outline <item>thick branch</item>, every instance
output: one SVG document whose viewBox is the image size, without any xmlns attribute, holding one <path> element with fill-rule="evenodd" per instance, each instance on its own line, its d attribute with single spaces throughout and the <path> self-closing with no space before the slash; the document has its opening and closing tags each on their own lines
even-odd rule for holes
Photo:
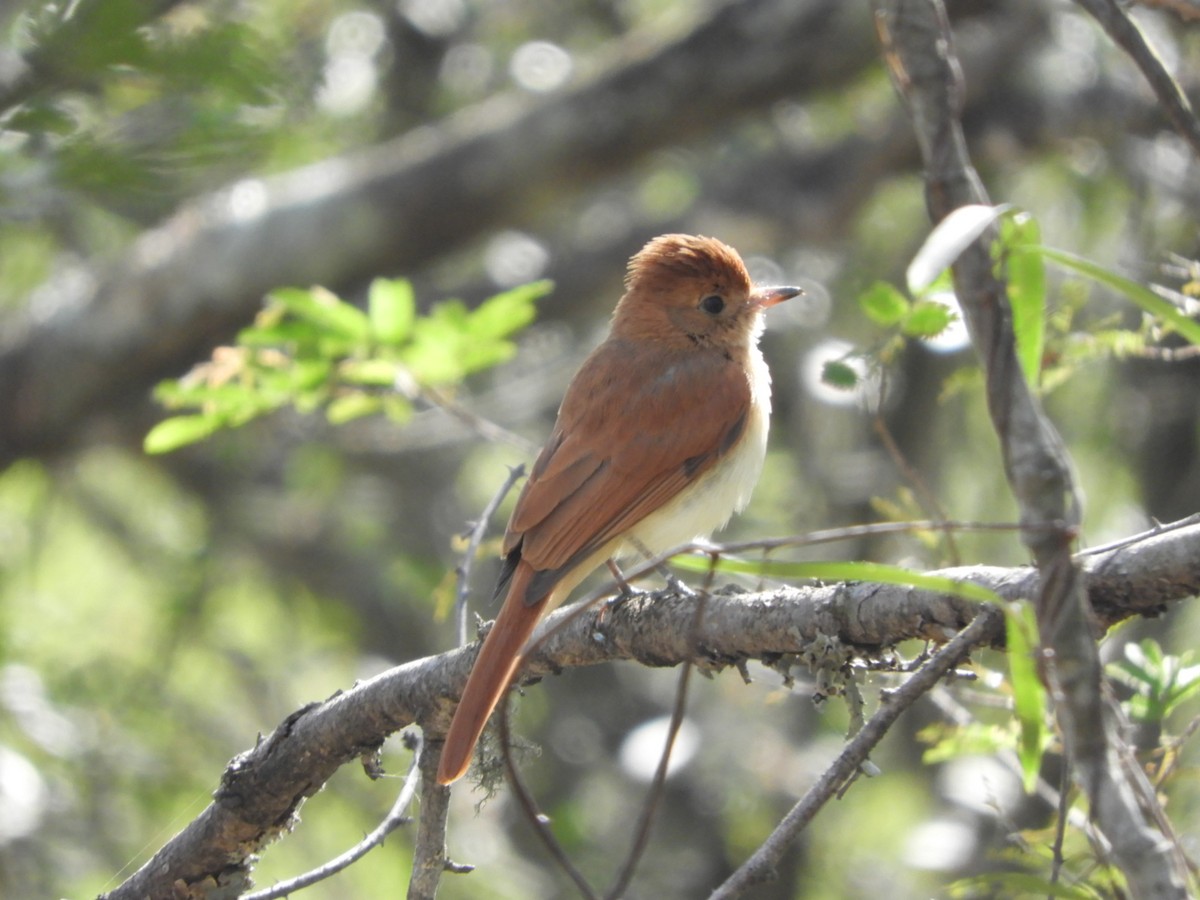
<svg viewBox="0 0 1200 900">
<path fill-rule="evenodd" d="M 442 732 L 473 662 L 476 645 L 402 665 L 288 717 L 272 734 L 230 764 L 210 806 L 108 898 L 168 897 L 177 885 L 202 896 L 217 885 L 247 887 L 254 854 L 288 827 L 303 800 L 320 789 L 338 767 L 379 746 L 388 734 L 417 721 L 432 739 Z M 553 633 L 529 665 L 534 677 L 616 660 L 636 660 L 651 666 L 673 666 L 690 659 L 711 668 L 753 657 L 773 660 L 804 652 L 815 638 L 832 637 L 867 656 L 907 638 L 947 641 L 974 618 L 978 608 L 965 600 L 899 587 L 857 583 L 781 589 L 758 593 L 718 592 L 709 599 L 700 640 L 704 658 L 695 661 L 691 633 L 695 601 L 666 591 L 638 597 L 611 610 L 559 611 L 548 621 Z M 1138 614 L 1149 614 L 1200 591 L 1200 524 L 1187 523 L 1143 536 L 1122 547 L 1083 557 L 1090 598 L 1112 620 Z M 988 586 L 1007 599 L 1032 596 L 1040 589 L 1035 569 L 978 567 L 948 570 L 942 574 Z M 996 626 L 985 642 L 999 645 L 1003 631 Z"/>
</svg>

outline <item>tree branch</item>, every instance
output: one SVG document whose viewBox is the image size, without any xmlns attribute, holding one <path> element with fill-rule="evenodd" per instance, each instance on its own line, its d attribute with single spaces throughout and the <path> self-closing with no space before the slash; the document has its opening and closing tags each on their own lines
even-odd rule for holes
<svg viewBox="0 0 1200 900">
<path fill-rule="evenodd" d="M 388 734 L 418 721 L 427 733 L 426 759 L 437 756 L 436 737 L 443 733 L 478 649 L 474 645 L 404 664 L 290 716 L 267 737 L 229 764 L 211 805 L 121 886 L 106 896 L 112 900 L 172 895 L 201 896 L 219 887 L 246 891 L 249 887 L 254 855 L 289 827 L 304 799 L 318 791 L 339 767 L 378 747 Z M 816 640 L 834 638 L 866 658 L 910 637 L 946 642 L 977 617 L 978 607 L 965 600 L 902 587 L 856 583 L 780 588 L 751 594 L 727 589 L 709 595 L 698 643 L 690 640 L 695 600 L 666 591 L 639 596 L 613 609 L 561 610 L 548 619 L 549 635 L 526 672 L 533 679 L 574 667 L 633 659 L 649 666 L 673 666 L 689 660 L 711 670 L 757 657 L 780 667 Z M 1151 532 L 1127 544 L 1081 558 L 1091 600 L 1107 621 L 1148 613 L 1200 592 L 1200 525 L 1194 522 Z M 937 573 L 990 587 L 1007 600 L 1036 595 L 1040 576 L 1033 568 L 962 567 Z M 981 636 L 984 643 L 999 646 L 1004 633 L 998 625 Z M 703 647 L 703 659 L 695 659 L 695 646 Z"/>
<path fill-rule="evenodd" d="M 356 862 L 372 850 L 383 845 L 387 836 L 401 826 L 412 822 L 408 812 L 421 776 L 422 738 L 414 733 L 405 736 L 414 755 L 401 790 L 390 811 L 375 829 L 348 851 L 304 874 L 264 889 L 243 896 L 240 900 L 277 900 L 331 877 Z"/>
<path fill-rule="evenodd" d="M 1112 40 L 1126 52 L 1147 81 L 1174 129 L 1192 148 L 1193 152 L 1200 158 L 1200 124 L 1182 88 L 1166 69 L 1161 58 L 1149 43 L 1144 33 L 1115 0 L 1074 0 L 1077 4 L 1088 12 L 1101 25 Z"/>
<path fill-rule="evenodd" d="M 871 751 L 887 733 L 903 712 L 939 683 L 940 679 L 966 659 L 972 650 L 988 641 L 997 629 L 1002 628 L 1003 616 L 996 608 L 984 608 L 971 623 L 928 661 L 899 688 L 884 697 L 877 712 L 847 743 L 835 761 L 749 858 L 711 894 L 709 900 L 731 900 L 757 884 L 771 879 L 780 858 L 822 807 L 852 779 L 866 761 Z"/>
<path fill-rule="evenodd" d="M 1135 897 L 1186 897 L 1184 868 L 1179 850 L 1148 824 L 1137 800 L 1155 802 L 1142 773 L 1121 766 L 1121 737 L 1101 691 L 1102 670 L 1094 638 L 1095 621 L 1085 593 L 1083 573 L 1069 550 L 1078 533 L 1080 513 L 1068 455 L 1053 424 L 1044 416 L 1018 365 L 1006 287 L 995 275 L 990 249 L 996 235 L 994 227 L 965 251 L 953 266 L 954 285 L 971 338 L 984 367 L 988 406 L 1001 447 L 1006 474 L 1021 511 L 1022 537 L 1037 562 L 1041 580 L 1036 596 L 1043 675 L 1049 687 L 1061 733 L 1078 782 L 1088 796 L 1093 817 L 1111 844 L 1114 860 L 1124 873 Z M 907 103 L 926 166 L 926 197 L 932 221 L 939 222 L 959 206 L 990 203 L 969 159 L 961 127 L 962 78 L 944 8 L 940 0 L 888 0 L 877 17 L 883 47 L 897 91 Z"/>
</svg>

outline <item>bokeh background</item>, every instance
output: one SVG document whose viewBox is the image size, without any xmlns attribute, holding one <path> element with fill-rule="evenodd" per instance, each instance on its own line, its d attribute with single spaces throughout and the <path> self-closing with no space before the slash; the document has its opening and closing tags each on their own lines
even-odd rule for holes
<svg viewBox="0 0 1200 900">
<path fill-rule="evenodd" d="M 873 355 L 885 342 L 855 300 L 877 278 L 896 282 L 928 231 L 913 135 L 880 62 L 867 3 L 749 0 L 724 4 L 678 0 L 262 0 L 11 2 L 0 9 L 0 896 L 88 896 L 112 887 L 205 806 L 227 760 L 297 707 L 390 666 L 453 646 L 445 605 L 464 531 L 524 452 L 487 438 L 433 405 L 402 424 L 377 417 L 333 428 L 318 415 L 283 412 L 173 454 L 147 458 L 140 442 L 165 412 L 150 396 L 159 379 L 180 376 L 251 321 L 271 286 L 321 284 L 356 302 L 374 276 L 410 277 L 423 307 L 452 296 L 470 303 L 537 277 L 556 282 L 512 360 L 459 386 L 455 401 L 537 444 L 546 434 L 567 378 L 603 333 L 629 255 L 655 234 L 678 230 L 717 236 L 739 248 L 757 280 L 803 284 L 807 296 L 771 312 L 763 347 L 774 373 L 776 414 L 765 475 L 751 507 L 725 534 L 746 539 L 897 517 L 1008 521 L 1014 514 L 983 405 L 978 370 L 961 334 L 907 344 L 881 368 Z M 1196 277 L 1200 175 L 1195 156 L 1167 127 L 1139 73 L 1075 5 L 1055 0 L 949 3 L 968 83 L 964 126 L 990 195 L 1036 216 L 1046 242 L 1176 291 Z M 1086 497 L 1085 541 L 1099 543 L 1200 510 L 1197 359 L 1112 353 L 1112 331 L 1139 327 L 1139 314 L 1116 296 L 1057 277 L 1053 282 L 1046 404 L 1070 447 Z M 902 723 L 876 759 L 882 770 L 823 813 L 762 898 L 930 897 L 955 877 L 993 865 L 1013 830 L 1049 821 L 997 756 L 969 755 L 925 765 L 917 732 L 970 700 L 947 692 Z M 814 709 L 810 685 L 758 669 L 749 687 L 734 672 L 695 684 L 678 766 L 633 896 L 700 897 L 749 853 L 837 751 L 848 715 L 836 699 Z M 528 691 L 518 710 L 521 732 L 543 749 L 525 760 L 529 778 L 574 860 L 601 884 L 624 855 L 673 696 L 677 673 L 623 665 L 570 673 Z M 450 826 L 450 855 L 479 871 L 444 879 L 445 898 L 521 898 L 571 895 L 504 793 L 475 810 L 480 795 L 459 789 Z M 299 872 L 353 844 L 389 807 L 399 784 L 348 768 L 304 807 L 300 826 L 263 856 L 259 884 Z M 833 558 L 876 558 L 926 569 L 951 562 L 1024 563 L 1016 537 L 994 533 L 928 546 L 910 538 L 844 543 L 813 552 Z M 395 896 L 407 882 L 410 836 L 404 833 L 310 897 Z M 1164 9 L 1134 8 L 1135 18 L 1195 97 L 1200 30 Z M 1196 644 L 1196 614 L 1186 607 L 1125 629 L 1114 641 L 1153 633 L 1177 651 Z M 855 391 L 823 384 L 822 364 L 852 354 L 864 377 Z M 485 558 L 474 571 L 474 608 L 487 618 L 494 565 Z M 1197 825 L 1197 798 L 1182 788 L 1169 809 L 1182 833 Z M 406 754 L 389 743 L 384 765 L 402 773 Z M 869 704 L 886 680 L 866 677 Z"/>
</svg>

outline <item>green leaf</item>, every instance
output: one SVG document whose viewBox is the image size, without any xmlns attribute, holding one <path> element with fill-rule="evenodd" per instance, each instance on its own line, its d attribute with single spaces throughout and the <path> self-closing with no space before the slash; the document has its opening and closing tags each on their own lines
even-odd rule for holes
<svg viewBox="0 0 1200 900">
<path fill-rule="evenodd" d="M 299 392 L 303 392 L 323 389 L 328 386 L 333 370 L 332 363 L 323 359 L 313 359 L 309 360 L 296 360 L 289 371 L 288 383 L 291 388 Z"/>
<path fill-rule="evenodd" d="M 1200 345 L 1200 323 L 1183 314 L 1174 304 L 1161 297 L 1145 286 L 1109 270 L 1093 262 L 1066 251 L 1044 246 L 1029 247 L 1028 252 L 1035 252 L 1055 263 L 1079 273 L 1124 295 L 1148 313 L 1166 322 L 1193 344 Z"/>
<path fill-rule="evenodd" d="M 1024 788 L 1030 794 L 1035 788 L 1041 765 L 1042 754 L 1047 741 L 1045 726 L 1045 697 L 1044 688 L 1038 676 L 1035 655 L 1038 644 L 1036 615 L 1031 603 L 1006 604 L 1006 644 L 1015 711 L 1019 726 L 1018 755 L 1024 777 Z"/>
<path fill-rule="evenodd" d="M 1017 356 L 1027 382 L 1035 387 L 1039 384 L 1044 350 L 1046 307 L 1045 267 L 1041 255 L 1027 251 L 1040 245 L 1040 228 L 1033 216 L 1019 214 L 1005 219 L 1002 226 L 1002 247 L 1008 298 L 1012 312 Z"/>
<path fill-rule="evenodd" d="M 354 391 L 340 396 L 333 400 L 326 409 L 326 415 L 329 422 L 335 425 L 343 424 L 351 420 L 378 413 L 383 408 L 382 399 L 377 396 L 358 391 Z"/>
<path fill-rule="evenodd" d="M 413 408 L 411 403 L 403 397 L 393 394 L 383 395 L 383 412 L 392 422 L 402 425 L 411 420 L 413 413 Z"/>
<path fill-rule="evenodd" d="M 1136 643 L 1125 644 L 1123 658 L 1109 663 L 1106 670 L 1110 677 L 1130 688 L 1135 694 L 1127 701 L 1131 717 L 1141 722 L 1162 722 L 1178 705 L 1200 689 L 1200 666 L 1187 666 L 1192 654 L 1186 653 L 1180 656 L 1165 654 L 1157 641 L 1148 638 Z"/>
<path fill-rule="evenodd" d="M 909 292 L 915 297 L 920 296 L 944 270 L 950 267 L 967 247 L 971 245 L 998 218 L 1009 209 L 1009 205 L 991 206 L 972 204 L 957 208 L 944 217 L 932 231 L 915 255 L 906 272 L 906 281 Z"/>
<path fill-rule="evenodd" d="M 1111 662 L 1108 667 L 1109 672 L 1114 678 L 1137 691 L 1157 690 L 1161 688 L 1161 677 L 1158 665 L 1138 644 L 1129 643 L 1124 648 L 1124 658 Z"/>
<path fill-rule="evenodd" d="M 947 305 L 931 300 L 921 300 L 914 305 L 902 324 L 903 333 L 912 337 L 927 338 L 935 337 L 947 328 L 955 318 L 955 314 Z"/>
<path fill-rule="evenodd" d="M 867 316 L 876 324 L 885 328 L 889 328 L 899 323 L 909 312 L 910 302 L 895 286 L 883 281 L 876 281 L 858 297 L 859 304 Z"/>
<path fill-rule="evenodd" d="M 929 745 L 920 758 L 924 764 L 931 765 L 967 755 L 985 755 L 1007 750 L 1011 747 L 1013 734 L 1009 727 L 975 721 L 959 726 L 941 720 L 921 729 L 916 738 Z"/>
<path fill-rule="evenodd" d="M 412 330 L 416 309 L 415 296 L 410 282 L 404 279 L 389 280 L 380 278 L 371 283 L 368 293 L 368 316 L 373 337 L 382 344 L 396 346 L 407 340 Z"/>
<path fill-rule="evenodd" d="M 467 347 L 465 309 L 456 301 L 434 307 L 429 315 L 416 320 L 411 343 L 404 348 L 401 354 L 403 362 L 418 383 L 436 386 L 461 380 L 465 374 L 460 357 Z"/>
<path fill-rule="evenodd" d="M 534 302 L 549 293 L 554 284 L 546 279 L 520 286 L 490 297 L 470 314 L 468 330 L 474 339 L 499 338 L 506 337 L 528 325 L 537 316 Z"/>
<path fill-rule="evenodd" d="M 1200 666 L 1190 666 L 1179 670 L 1174 683 L 1167 693 L 1166 702 L 1166 711 L 1168 715 L 1174 708 L 1200 690 Z"/>
<path fill-rule="evenodd" d="M 1062 881 L 1052 882 L 1044 876 L 1031 873 L 1013 871 L 1009 872 L 996 872 L 959 879 L 948 886 L 948 896 L 953 898 L 1003 897 L 1018 898 L 1043 897 L 1061 900 L 1098 900 L 1104 896 L 1084 883 L 1071 884 Z"/>
<path fill-rule="evenodd" d="M 366 340 L 370 330 L 369 320 L 362 311 L 340 299 L 330 292 L 322 288 L 307 290 L 295 288 L 282 288 L 271 292 L 270 299 L 280 303 L 294 315 L 338 336 L 353 341 Z"/>
<path fill-rule="evenodd" d="M 315 345 L 321 337 L 321 329 L 311 321 L 289 319 L 267 325 L 255 325 L 242 329 L 237 336 L 237 344 L 248 347 L 277 347 L 290 344 L 307 345 Z"/>
<path fill-rule="evenodd" d="M 841 360 L 830 360 L 824 364 L 822 372 L 822 382 L 838 389 L 851 390 L 857 386 L 859 379 L 857 371 L 851 366 Z"/>
<path fill-rule="evenodd" d="M 223 424 L 223 417 L 216 415 L 205 414 L 171 417 L 155 425 L 145 437 L 143 447 L 146 454 L 161 454 L 173 451 L 183 446 L 200 441 L 210 436 L 220 429 Z"/>
<path fill-rule="evenodd" d="M 990 589 L 975 583 L 912 571 L 901 567 L 880 563 L 855 561 L 835 562 L 792 562 L 769 559 L 761 560 L 747 560 L 723 556 L 713 564 L 709 556 L 696 554 L 673 557 L 672 564 L 690 571 L 708 572 L 711 568 L 723 572 L 792 579 L 814 579 L 828 581 L 854 581 L 901 585 L 961 597 L 979 602 L 1001 603 L 1000 597 Z"/>
<path fill-rule="evenodd" d="M 367 359 L 363 360 L 347 360 L 338 367 L 338 374 L 343 381 L 354 384 L 383 387 L 389 387 L 395 384 L 397 375 L 397 364 L 386 359 Z"/>
<path fill-rule="evenodd" d="M 206 382 L 183 383 L 178 381 L 165 381 L 156 386 L 154 393 L 155 399 L 168 408 L 174 409 L 204 406 L 220 410 L 238 408 L 254 401 L 254 390 L 239 382 L 212 385 Z"/>
<path fill-rule="evenodd" d="M 516 354 L 516 345 L 507 341 L 473 342 L 468 343 L 459 357 L 459 362 L 465 375 L 489 368 L 511 359 Z"/>
</svg>

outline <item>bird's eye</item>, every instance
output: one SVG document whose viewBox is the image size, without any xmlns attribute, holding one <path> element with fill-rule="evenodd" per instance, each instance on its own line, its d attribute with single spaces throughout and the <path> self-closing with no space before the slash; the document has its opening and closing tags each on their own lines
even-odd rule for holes
<svg viewBox="0 0 1200 900">
<path fill-rule="evenodd" d="M 707 313 L 714 315 L 718 314 L 725 308 L 725 302 L 721 296 L 714 294 L 704 297 L 700 302 L 700 308 Z"/>
</svg>

